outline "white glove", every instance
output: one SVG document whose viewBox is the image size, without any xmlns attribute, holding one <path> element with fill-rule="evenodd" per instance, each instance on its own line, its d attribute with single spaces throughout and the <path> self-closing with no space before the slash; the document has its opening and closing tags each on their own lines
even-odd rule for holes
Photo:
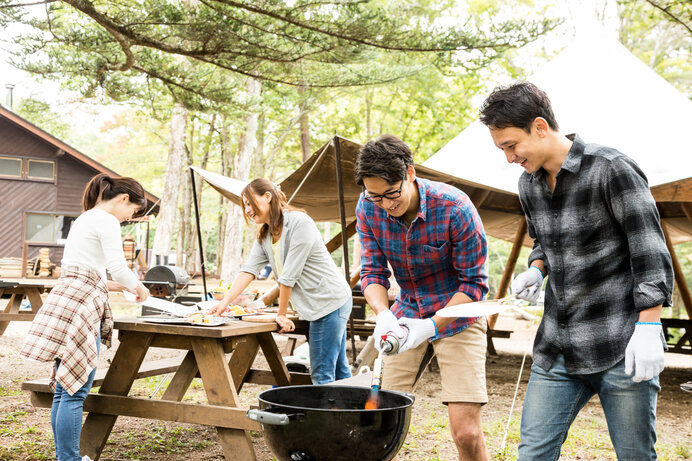
<svg viewBox="0 0 692 461">
<path fill-rule="evenodd" d="M 636 324 L 634 331 L 625 351 L 625 373 L 633 376 L 632 381 L 639 382 L 646 380 L 650 380 L 654 377 L 659 375 L 664 368 L 664 348 L 665 338 L 660 324 Z"/>
<path fill-rule="evenodd" d="M 437 328 L 435 322 L 430 318 L 424 319 L 402 318 L 399 320 L 399 324 L 408 328 L 408 336 L 404 342 L 399 348 L 398 353 L 402 353 L 410 349 L 414 349 L 424 341 L 436 335 L 437 333 Z"/>
<path fill-rule="evenodd" d="M 388 309 L 379 313 L 376 318 L 376 325 L 373 333 L 375 348 L 379 351 L 381 350 L 380 341 L 382 336 L 388 334 L 392 334 L 400 340 L 405 337 L 406 333 L 400 326 L 395 315 Z"/>
<path fill-rule="evenodd" d="M 544 277 L 541 270 L 534 266 L 530 266 L 528 270 L 518 275 L 511 284 L 511 291 L 519 299 L 523 299 L 534 303 L 538 298 Z"/>
</svg>

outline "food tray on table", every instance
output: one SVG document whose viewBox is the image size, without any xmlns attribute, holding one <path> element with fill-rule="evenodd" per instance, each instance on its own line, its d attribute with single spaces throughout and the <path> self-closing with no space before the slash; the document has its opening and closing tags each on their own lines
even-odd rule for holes
<svg viewBox="0 0 692 461">
<path fill-rule="evenodd" d="M 182 317 L 162 316 L 141 316 L 137 318 L 146 322 L 151 323 L 165 324 L 198 326 L 211 327 L 224 325 L 233 319 L 229 317 L 207 317 L 208 321 L 192 321 Z"/>
</svg>

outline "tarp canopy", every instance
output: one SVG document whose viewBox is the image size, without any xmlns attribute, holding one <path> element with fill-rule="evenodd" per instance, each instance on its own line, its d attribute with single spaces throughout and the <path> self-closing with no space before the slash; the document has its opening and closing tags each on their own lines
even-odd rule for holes
<svg viewBox="0 0 692 461">
<path fill-rule="evenodd" d="M 614 147 L 634 159 L 646 174 L 662 215 L 669 227 L 672 241 L 676 244 L 692 239 L 692 144 L 686 139 L 692 123 L 692 102 L 609 35 L 594 33 L 577 37 L 571 44 L 528 79 L 546 92 L 550 98 L 562 133 L 578 133 L 585 141 Z M 517 193 L 517 181 L 522 172 L 522 168 L 507 163 L 504 155 L 493 143 L 487 128 L 478 119 L 425 162 L 425 166 L 460 176 L 465 179 L 509 192 Z"/>
<path fill-rule="evenodd" d="M 316 221 L 340 221 L 336 169 L 336 155 L 335 148 L 337 141 L 340 151 L 346 221 L 351 223 L 355 218 L 355 208 L 362 189 L 354 181 L 354 167 L 361 144 L 337 136 L 319 149 L 298 168 L 279 184 L 292 206 L 303 209 Z M 510 241 L 514 239 L 518 223 L 524 218 L 517 194 L 487 186 L 453 176 L 422 165 L 415 165 L 417 176 L 450 184 L 466 192 L 477 207 L 487 233 L 492 236 Z M 236 204 L 241 204 L 240 193 L 246 183 L 198 168 L 192 168 L 217 191 Z"/>
</svg>

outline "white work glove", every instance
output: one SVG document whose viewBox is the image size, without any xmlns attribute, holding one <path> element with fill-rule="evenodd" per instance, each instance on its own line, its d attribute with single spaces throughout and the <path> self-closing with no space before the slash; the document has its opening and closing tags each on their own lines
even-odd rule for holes
<svg viewBox="0 0 692 461">
<path fill-rule="evenodd" d="M 543 279 L 543 275 L 541 270 L 534 266 L 530 266 L 528 270 L 518 275 L 511 284 L 511 291 L 519 299 L 523 299 L 533 303 L 538 299 L 542 285 Z"/>
<path fill-rule="evenodd" d="M 633 376 L 632 380 L 635 382 L 650 380 L 654 377 L 659 375 L 664 368 L 664 362 L 665 338 L 660 324 L 635 324 L 635 329 L 625 351 L 625 373 Z"/>
<path fill-rule="evenodd" d="M 375 347 L 379 352 L 381 349 L 380 344 L 382 335 L 391 334 L 400 340 L 405 337 L 406 333 L 400 326 L 395 315 L 388 309 L 379 313 L 376 318 L 376 325 L 373 334 L 375 341 Z"/>
<path fill-rule="evenodd" d="M 401 318 L 398 323 L 408 329 L 408 335 L 404 343 L 399 348 L 398 353 L 402 353 L 410 349 L 414 349 L 424 341 L 436 335 L 437 333 L 437 328 L 435 322 L 430 318 L 425 319 Z"/>
</svg>

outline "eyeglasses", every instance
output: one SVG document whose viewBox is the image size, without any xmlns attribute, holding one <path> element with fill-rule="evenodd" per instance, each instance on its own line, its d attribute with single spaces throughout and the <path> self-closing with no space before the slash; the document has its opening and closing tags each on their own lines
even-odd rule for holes
<svg viewBox="0 0 692 461">
<path fill-rule="evenodd" d="M 401 197 L 403 185 L 405 178 L 400 182 L 400 187 L 396 190 L 379 195 L 380 194 L 370 194 L 363 185 L 363 195 L 365 200 L 372 202 L 379 202 L 386 198 L 391 200 Z"/>
</svg>

